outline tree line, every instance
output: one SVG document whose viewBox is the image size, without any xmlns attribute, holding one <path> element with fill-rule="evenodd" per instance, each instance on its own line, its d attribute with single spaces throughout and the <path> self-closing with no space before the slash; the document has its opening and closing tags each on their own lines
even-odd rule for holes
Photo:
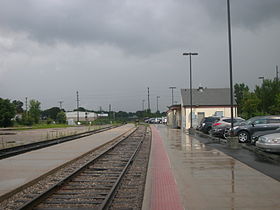
<svg viewBox="0 0 280 210">
<path fill-rule="evenodd" d="M 24 103 L 18 100 L 14 100 L 4 99 L 0 98 L 0 127 L 7 127 L 15 125 L 20 125 L 31 126 L 35 124 L 44 123 L 48 124 L 55 123 L 62 124 L 66 123 L 66 117 L 65 110 L 58 107 L 54 107 L 41 111 L 41 103 L 38 101 L 33 99 L 29 101 L 27 106 L 24 111 L 23 107 Z M 77 108 L 72 111 L 79 111 L 101 113 L 107 113 L 109 117 L 102 117 L 97 120 L 92 124 L 108 124 L 114 122 L 122 123 L 125 122 L 133 121 L 137 119 L 141 119 L 155 117 L 160 117 L 165 115 L 165 113 L 161 113 L 159 112 L 153 113 L 149 110 L 133 112 L 129 112 L 121 111 L 115 112 L 111 111 L 111 112 L 99 110 L 100 111 L 88 110 L 82 107 Z"/>
<path fill-rule="evenodd" d="M 41 108 L 41 103 L 38 101 L 33 99 L 29 101 L 28 105 L 26 110 L 23 109 L 23 102 L 16 100 L 11 101 L 8 99 L 4 99 L 0 98 L 0 127 L 6 127 L 13 126 L 14 124 L 30 126 L 34 124 L 38 124 L 39 122 L 43 121 L 48 124 L 53 123 L 51 122 L 61 123 L 59 124 L 64 123 L 66 122 L 66 118 L 65 111 L 57 107 L 55 107 L 42 111 Z"/>
<path fill-rule="evenodd" d="M 260 86 L 257 85 L 253 91 L 250 91 L 249 87 L 243 83 L 235 84 L 234 88 L 234 92 L 236 101 L 238 108 L 238 115 L 246 119 L 256 116 L 269 115 L 280 115 L 280 83 L 277 78 L 270 80 L 265 78 Z"/>
</svg>

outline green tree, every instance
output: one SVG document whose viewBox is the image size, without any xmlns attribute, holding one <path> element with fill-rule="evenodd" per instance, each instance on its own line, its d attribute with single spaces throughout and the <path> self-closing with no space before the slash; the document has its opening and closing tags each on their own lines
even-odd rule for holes
<svg viewBox="0 0 280 210">
<path fill-rule="evenodd" d="M 22 115 L 22 121 L 21 119 L 20 124 L 27 125 L 27 126 L 31 126 L 34 122 L 34 121 L 31 117 L 28 112 L 24 112 Z"/>
<path fill-rule="evenodd" d="M 235 84 L 234 87 L 234 91 L 235 99 L 238 107 L 237 111 L 238 109 L 238 114 L 239 116 L 242 112 L 242 111 L 244 100 L 244 96 L 249 93 L 249 87 L 243 83 L 239 84 Z"/>
<path fill-rule="evenodd" d="M 17 114 L 19 114 L 23 113 L 24 109 L 23 111 L 23 102 L 22 102 L 19 100 L 13 100 L 12 103 L 14 104 L 16 111 Z"/>
<path fill-rule="evenodd" d="M 59 112 L 60 113 L 61 111 L 59 107 L 53 107 L 49 109 L 43 111 L 42 114 L 43 119 L 50 118 L 55 121 L 57 120 L 57 116 Z"/>
<path fill-rule="evenodd" d="M 56 118 L 57 122 L 61 124 L 67 123 L 66 122 L 66 116 L 65 112 L 61 111 L 57 114 Z"/>
<path fill-rule="evenodd" d="M 77 108 L 79 109 L 75 109 L 72 111 L 77 111 L 86 112 L 87 110 L 85 108 L 81 107 Z"/>
<path fill-rule="evenodd" d="M 33 100 L 30 100 L 29 105 L 29 115 L 33 121 L 35 123 L 39 123 L 41 111 L 40 109 L 40 105 L 41 103 L 39 101 L 35 100 L 31 99 Z"/>
<path fill-rule="evenodd" d="M 15 107 L 13 103 L 11 103 L 9 99 L 4 99 L 0 98 L 0 125 L 1 127 L 5 127 L 12 126 L 12 118 L 14 118 L 16 113 Z"/>
<path fill-rule="evenodd" d="M 271 107 L 270 105 L 271 114 L 274 114 L 279 115 L 280 113 L 280 93 L 278 93 L 279 94 L 276 94 L 275 98 L 275 102 Z"/>
<path fill-rule="evenodd" d="M 259 115 L 263 115 L 262 114 L 259 110 L 260 104 L 261 104 L 261 100 L 259 99 L 255 93 L 251 93 L 249 92 L 244 95 L 244 101 L 242 105 L 242 112 L 241 116 L 246 119 Z"/>
</svg>

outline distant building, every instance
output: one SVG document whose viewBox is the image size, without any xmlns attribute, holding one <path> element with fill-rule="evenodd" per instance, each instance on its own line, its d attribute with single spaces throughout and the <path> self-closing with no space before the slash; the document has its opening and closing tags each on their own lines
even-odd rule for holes
<svg viewBox="0 0 280 210">
<path fill-rule="evenodd" d="M 108 113 L 101 113 L 96 115 L 99 117 L 108 117 Z"/>
<path fill-rule="evenodd" d="M 85 112 L 79 111 L 79 121 L 93 121 L 97 119 L 98 117 L 98 115 L 96 113 L 92 112 Z M 67 121 L 72 121 L 70 122 L 75 121 L 73 122 L 77 121 L 77 111 L 72 111 L 74 112 L 66 112 L 66 115 Z"/>
</svg>

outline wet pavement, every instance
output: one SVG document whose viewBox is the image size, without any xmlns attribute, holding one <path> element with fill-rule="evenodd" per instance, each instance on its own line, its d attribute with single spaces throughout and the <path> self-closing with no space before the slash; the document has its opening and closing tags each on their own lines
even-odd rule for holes
<svg viewBox="0 0 280 210">
<path fill-rule="evenodd" d="M 190 136 L 177 129 L 169 129 L 162 125 L 155 126 L 159 131 L 166 150 L 179 192 L 182 204 L 185 209 L 280 209 L 280 182 L 250 167 L 236 159 L 208 145 L 201 142 L 195 137 Z"/>
</svg>

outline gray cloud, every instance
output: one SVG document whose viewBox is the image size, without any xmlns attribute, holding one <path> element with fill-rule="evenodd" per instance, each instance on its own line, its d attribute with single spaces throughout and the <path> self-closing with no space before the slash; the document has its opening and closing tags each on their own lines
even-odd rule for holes
<svg viewBox="0 0 280 210">
<path fill-rule="evenodd" d="M 70 109 L 75 108 L 75 92 L 79 89 L 81 96 L 81 104 L 89 108 L 107 107 L 110 102 L 115 109 L 132 110 L 141 109 L 143 99 L 147 100 L 146 88 L 151 87 L 151 101 L 155 110 L 155 99 L 157 95 L 161 96 L 160 101 L 161 110 L 165 110 L 170 103 L 170 93 L 169 86 L 175 86 L 179 89 L 188 87 L 189 83 L 188 72 L 188 60 L 182 56 L 182 52 L 191 50 L 199 52 L 199 56 L 193 58 L 193 81 L 194 87 L 201 85 L 209 87 L 228 87 L 228 55 L 226 17 L 226 0 L 106 0 L 102 1 L 98 0 L 24 0 L 18 1 L 14 0 L 0 1 L 0 97 L 14 98 L 24 100 L 25 96 L 41 100 L 44 108 L 58 105 L 56 101 L 63 100 L 65 108 Z M 233 44 L 234 82 L 244 82 L 252 87 L 259 83 L 258 76 L 262 75 L 268 78 L 274 78 L 275 64 L 279 65 L 280 45 L 277 39 L 280 35 L 279 18 L 279 0 L 231 0 L 233 24 Z M 179 94 L 175 99 L 179 102 Z"/>
<path fill-rule="evenodd" d="M 259 27 L 271 21 L 279 21 L 280 17 L 279 8 L 280 10 L 280 1 L 278 0 L 230 0 L 231 10 L 231 14 L 233 26 L 246 28 L 252 30 L 254 30 Z M 208 12 L 209 16 L 218 22 L 226 22 L 223 20 L 226 20 L 227 2 L 226 0 L 200 0 L 201 3 L 207 12 Z"/>
<path fill-rule="evenodd" d="M 104 44 L 108 44 L 119 47 L 126 51 L 134 53 L 144 52 L 148 53 L 157 52 L 171 48 L 175 48 L 183 44 L 188 44 L 185 38 L 192 34 L 194 28 L 190 24 L 192 20 L 186 17 L 193 14 L 194 8 L 188 4 L 177 1 L 173 2 L 168 0 L 162 1 L 114 1 L 110 0 L 100 1 L 94 1 L 86 0 L 78 1 L 74 0 L 64 1 L 47 1 L 23 0 L 19 2 L 15 0 L 3 2 L 0 11 L 0 22 L 1 26 L 11 30 L 28 33 L 30 38 L 39 42 L 50 44 L 54 44 L 58 42 L 66 42 L 70 44 L 89 44 L 93 43 Z M 178 31 L 185 36 L 179 36 Z"/>
</svg>

